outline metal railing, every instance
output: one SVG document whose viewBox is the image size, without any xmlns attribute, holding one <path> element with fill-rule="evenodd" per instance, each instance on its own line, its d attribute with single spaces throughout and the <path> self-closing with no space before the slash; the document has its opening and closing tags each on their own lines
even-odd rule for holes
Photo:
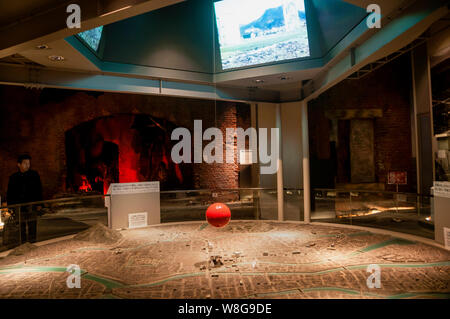
<svg viewBox="0 0 450 319">
<path fill-rule="evenodd" d="M 314 199 L 311 217 L 312 221 L 319 221 L 380 228 L 394 231 L 407 233 L 429 238 L 434 238 L 433 196 L 402 192 L 395 192 L 375 190 L 348 189 L 312 189 Z"/>
<path fill-rule="evenodd" d="M 316 188 L 311 191 L 312 197 L 311 221 L 355 225 L 380 228 L 408 233 L 430 238 L 434 238 L 432 197 L 410 193 L 399 193 L 375 190 L 323 189 Z M 2 208 L 2 219 L 3 224 L 0 249 L 7 249 L 24 242 L 22 229 L 27 220 L 22 220 L 25 212 L 30 212 L 36 216 L 37 232 L 35 240 L 40 241 L 76 233 L 96 223 L 108 224 L 107 210 L 104 199 L 111 195 L 83 195 L 7 206 Z M 240 188 L 236 189 L 207 189 L 160 191 L 161 222 L 204 221 L 206 208 L 214 202 L 223 202 L 230 206 L 233 220 L 278 220 L 277 188 Z M 295 188 L 284 188 L 284 220 L 304 221 L 304 207 L 303 189 Z M 38 205 L 42 207 L 40 212 L 35 209 Z M 8 218 L 6 212 L 10 212 Z"/>
<path fill-rule="evenodd" d="M 1 233 L 0 240 L 0 250 L 4 250 L 12 248 L 26 242 L 33 242 L 46 240 L 73 234 L 85 229 L 97 223 L 107 224 L 107 210 L 104 204 L 104 198 L 110 195 L 84 195 L 16 204 L 1 207 L 0 228 Z"/>
</svg>

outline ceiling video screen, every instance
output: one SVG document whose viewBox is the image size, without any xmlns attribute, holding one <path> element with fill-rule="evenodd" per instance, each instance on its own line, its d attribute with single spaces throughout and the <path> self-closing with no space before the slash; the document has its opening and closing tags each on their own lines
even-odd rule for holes
<svg viewBox="0 0 450 319">
<path fill-rule="evenodd" d="M 222 68 L 224 70 L 228 69 L 246 67 L 260 64 L 306 57 L 310 55 L 304 0 L 223 0 L 214 3 L 217 29 L 218 30 Z"/>
</svg>

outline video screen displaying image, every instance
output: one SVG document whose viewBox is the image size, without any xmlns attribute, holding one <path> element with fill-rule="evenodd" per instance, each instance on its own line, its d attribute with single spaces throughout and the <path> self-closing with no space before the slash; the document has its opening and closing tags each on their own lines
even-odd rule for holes
<svg viewBox="0 0 450 319">
<path fill-rule="evenodd" d="M 310 55 L 304 0 L 223 0 L 214 3 L 219 40 L 222 65 L 222 69 L 238 68 L 272 62 L 306 57 Z"/>
</svg>

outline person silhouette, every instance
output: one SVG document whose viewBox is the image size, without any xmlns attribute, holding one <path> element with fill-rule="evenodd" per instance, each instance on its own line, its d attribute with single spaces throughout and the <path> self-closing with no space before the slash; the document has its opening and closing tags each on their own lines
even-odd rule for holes
<svg viewBox="0 0 450 319">
<path fill-rule="evenodd" d="M 8 185 L 7 196 L 7 205 L 11 206 L 12 205 L 40 201 L 42 200 L 42 186 L 39 174 L 35 171 L 30 169 L 31 167 L 31 156 L 24 154 L 18 157 L 17 163 L 18 171 L 10 176 Z M 30 205 L 28 206 L 21 206 L 19 211 L 18 207 L 13 210 L 21 212 L 15 216 L 20 221 L 21 243 L 29 242 L 32 243 L 36 242 L 37 232 L 37 215 L 41 210 L 41 205 L 34 208 Z"/>
</svg>

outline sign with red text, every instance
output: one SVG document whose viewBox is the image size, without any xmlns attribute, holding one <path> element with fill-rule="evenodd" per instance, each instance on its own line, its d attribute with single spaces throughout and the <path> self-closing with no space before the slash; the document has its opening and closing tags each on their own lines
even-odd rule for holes
<svg viewBox="0 0 450 319">
<path fill-rule="evenodd" d="M 407 172 L 403 171 L 390 171 L 388 174 L 388 184 L 405 185 L 407 185 Z"/>
</svg>

